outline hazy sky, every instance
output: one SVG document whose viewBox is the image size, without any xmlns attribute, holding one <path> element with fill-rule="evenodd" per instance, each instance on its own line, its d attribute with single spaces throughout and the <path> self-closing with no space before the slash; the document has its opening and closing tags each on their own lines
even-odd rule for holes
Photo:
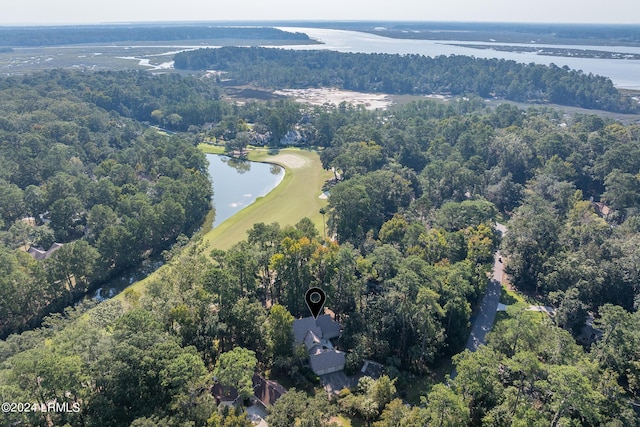
<svg viewBox="0 0 640 427">
<path fill-rule="evenodd" d="M 397 20 L 430 21 L 545 22 L 626 23 L 640 23 L 640 0 L 441 0 L 435 1 L 411 0 L 213 0 L 4 0 L 0 12 L 0 25 L 21 24 L 95 23 L 104 22 L 237 20 Z"/>
</svg>

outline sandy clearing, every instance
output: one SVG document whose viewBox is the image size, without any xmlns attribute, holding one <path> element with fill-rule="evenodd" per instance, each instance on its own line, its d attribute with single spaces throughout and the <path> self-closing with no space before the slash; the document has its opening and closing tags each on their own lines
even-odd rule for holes
<svg viewBox="0 0 640 427">
<path fill-rule="evenodd" d="M 290 168 L 295 169 L 304 167 L 307 163 L 307 159 L 303 157 L 292 154 L 279 154 L 268 159 L 269 162 L 278 163 Z"/>
<path fill-rule="evenodd" d="M 388 95 L 382 94 L 367 93 L 343 90 L 332 88 L 311 88 L 307 89 L 291 89 L 275 90 L 273 94 L 295 98 L 297 102 L 308 103 L 314 105 L 323 105 L 327 103 L 331 104 L 338 105 L 342 102 L 346 102 L 355 105 L 363 105 L 367 110 L 385 109 L 393 103 L 391 99 Z"/>
</svg>

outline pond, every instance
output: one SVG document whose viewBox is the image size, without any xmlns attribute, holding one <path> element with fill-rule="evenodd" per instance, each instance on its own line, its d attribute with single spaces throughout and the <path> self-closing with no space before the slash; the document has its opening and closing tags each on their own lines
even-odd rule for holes
<svg viewBox="0 0 640 427">
<path fill-rule="evenodd" d="M 276 187 L 284 177 L 284 168 L 272 164 L 252 162 L 245 160 L 241 160 L 222 155 L 206 154 L 207 158 L 210 164 L 208 169 L 214 187 L 213 204 L 215 210 L 214 228 L 233 215 L 252 203 L 259 197 L 263 197 Z"/>
</svg>

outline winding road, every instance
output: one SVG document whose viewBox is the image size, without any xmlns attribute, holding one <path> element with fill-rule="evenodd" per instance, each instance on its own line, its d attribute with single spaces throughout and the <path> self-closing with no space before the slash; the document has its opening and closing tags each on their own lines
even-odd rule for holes
<svg viewBox="0 0 640 427">
<path fill-rule="evenodd" d="M 499 250 L 494 254 L 494 263 L 492 276 L 487 288 L 476 317 L 472 321 L 472 329 L 465 348 L 470 351 L 474 351 L 481 345 L 486 344 L 486 335 L 491 329 L 495 319 L 501 292 L 501 286 L 503 275 L 503 264 L 501 261 L 501 254 Z M 496 228 L 503 236 L 506 232 L 506 228 L 504 225 L 497 223 Z"/>
</svg>

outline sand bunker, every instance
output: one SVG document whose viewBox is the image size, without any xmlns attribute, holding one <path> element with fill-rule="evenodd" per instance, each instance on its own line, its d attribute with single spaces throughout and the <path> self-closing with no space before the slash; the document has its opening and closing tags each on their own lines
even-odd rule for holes
<svg viewBox="0 0 640 427">
<path fill-rule="evenodd" d="M 346 102 L 355 105 L 363 105 L 367 110 L 384 109 L 393 103 L 388 95 L 358 92 L 342 90 L 331 88 L 312 88 L 310 89 L 286 89 L 274 91 L 273 94 L 296 98 L 297 102 L 308 103 L 314 105 L 322 105 L 327 103 L 331 104 L 338 105 L 342 102 Z"/>
<path fill-rule="evenodd" d="M 285 166 L 293 169 L 300 168 L 306 165 L 307 161 L 304 157 L 298 156 L 294 154 L 278 154 L 267 161 L 279 163 L 285 165 Z"/>
</svg>

